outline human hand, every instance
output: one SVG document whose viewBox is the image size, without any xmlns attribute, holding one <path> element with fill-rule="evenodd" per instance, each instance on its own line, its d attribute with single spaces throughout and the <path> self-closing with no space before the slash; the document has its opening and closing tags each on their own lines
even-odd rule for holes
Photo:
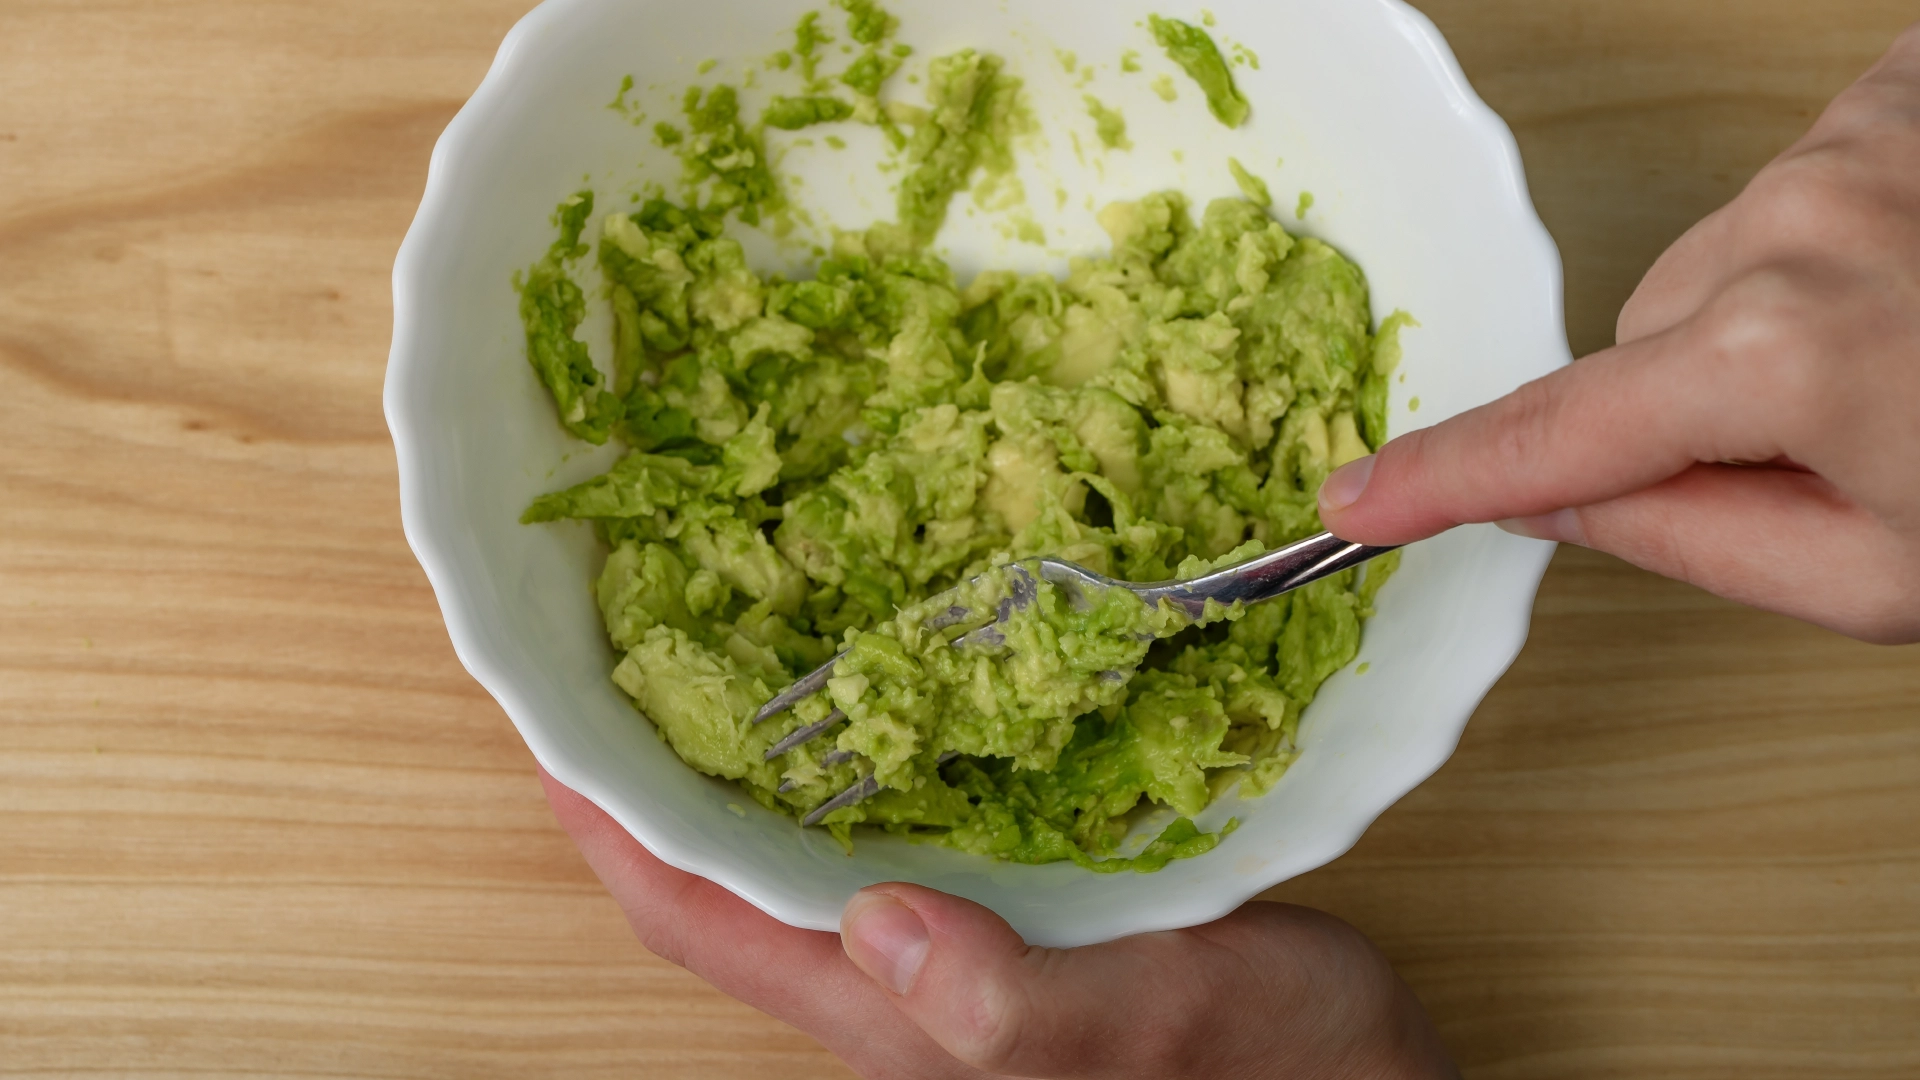
<svg viewBox="0 0 1920 1080">
<path fill-rule="evenodd" d="M 786 927 L 713 883 L 662 864 L 593 804 L 541 771 L 555 814 L 623 909 L 644 946 L 740 1000 L 809 1033 L 869 1080 L 976 1080 L 997 1076 L 1174 1080 L 1185 1078 L 1458 1078 L 1413 995 L 1364 936 L 1333 917 L 1290 905 L 1256 902 L 1211 925 L 1069 950 L 1028 948 L 1002 919 L 977 904 L 908 884 L 865 889 L 848 906 L 839 935 Z"/>
<path fill-rule="evenodd" d="M 1834 101 L 1807 136 L 1761 172 L 1737 199 L 1690 230 L 1652 268 L 1618 319 L 1618 344 L 1487 405 L 1401 438 L 1330 476 L 1319 495 L 1322 520 L 1344 539 L 1373 544 L 1404 544 L 1464 523 L 1498 521 L 1511 531 L 1593 547 L 1732 599 L 1798 617 L 1862 639 L 1888 643 L 1920 640 L 1920 26 L 1915 26 L 1864 78 Z"/>
</svg>

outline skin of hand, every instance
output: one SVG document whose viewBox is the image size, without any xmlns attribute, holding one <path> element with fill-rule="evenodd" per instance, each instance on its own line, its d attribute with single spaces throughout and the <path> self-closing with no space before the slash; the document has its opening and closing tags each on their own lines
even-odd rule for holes
<svg viewBox="0 0 1920 1080">
<path fill-rule="evenodd" d="M 975 1080 L 1003 1076 L 1116 1080 L 1387 1078 L 1458 1078 L 1416 998 L 1364 935 L 1329 915 L 1284 904 L 1255 902 L 1212 924 L 1075 949 L 1032 948 L 992 911 L 960 898 L 901 883 L 863 889 L 846 907 L 840 935 L 789 928 L 711 882 L 660 863 L 603 811 L 541 771 L 552 808 L 650 951 L 691 971 L 728 995 L 807 1032 L 869 1080 Z"/>
<path fill-rule="evenodd" d="M 1832 103 L 1807 136 L 1759 173 L 1739 197 L 1688 232 L 1653 267 L 1619 317 L 1618 345 L 1433 427 L 1405 435 L 1331 475 L 1319 494 L 1322 519 L 1337 536 L 1370 544 L 1405 544 L 1464 523 L 1498 522 L 1513 532 L 1592 547 L 1740 602 L 1797 617 L 1864 640 L 1887 643 L 1920 641 L 1920 26 L 1914 26 L 1869 73 Z"/>
</svg>

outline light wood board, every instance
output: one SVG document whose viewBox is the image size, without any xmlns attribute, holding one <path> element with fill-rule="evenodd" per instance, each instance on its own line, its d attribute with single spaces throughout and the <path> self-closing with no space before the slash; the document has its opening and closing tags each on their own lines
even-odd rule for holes
<svg viewBox="0 0 1920 1080">
<path fill-rule="evenodd" d="M 431 142 L 480 77 L 525 0 L 0 1 L 0 1076 L 846 1077 L 814 1043 L 645 954 L 547 813 L 527 753 L 498 709 L 461 670 L 399 528 L 392 456 L 380 413 L 392 256 L 419 196 Z M 1720 602 L 1589 553 L 1563 551 L 1547 577 L 1528 650 L 1483 706 L 1451 764 L 1383 818 L 1350 856 L 1275 892 L 1343 915 L 1376 937 L 1427 1002 L 1470 1077 L 1913 1077 L 1920 1063 L 1920 650 L 1874 648 Z M 1575 351 L 1607 345 L 1614 313 L 1654 255 L 1794 138 L 1920 9 L 1908 0 L 1437 0 L 1427 3 L 1483 95 L 1515 125 L 1542 213 L 1565 250 Z"/>
</svg>

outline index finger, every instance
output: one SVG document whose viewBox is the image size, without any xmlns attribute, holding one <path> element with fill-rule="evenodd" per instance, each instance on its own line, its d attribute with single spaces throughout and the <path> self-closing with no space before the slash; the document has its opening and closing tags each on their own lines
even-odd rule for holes
<svg viewBox="0 0 1920 1080">
<path fill-rule="evenodd" d="M 1771 461 L 1787 453 L 1777 402 L 1797 398 L 1793 372 L 1806 370 L 1789 335 L 1773 333 L 1784 319 L 1734 317 L 1722 321 L 1709 317 L 1587 357 L 1476 409 L 1392 440 L 1375 455 L 1347 465 L 1328 478 L 1320 493 L 1320 514 L 1327 527 L 1345 540 L 1380 545 L 1411 543 L 1461 524 L 1502 521 L 1604 502 L 1667 480 L 1701 461 Z M 1753 282 L 1747 293 L 1769 290 L 1791 303 L 1786 283 Z M 1765 307 L 1765 299 L 1748 296 L 1744 303 Z"/>
</svg>

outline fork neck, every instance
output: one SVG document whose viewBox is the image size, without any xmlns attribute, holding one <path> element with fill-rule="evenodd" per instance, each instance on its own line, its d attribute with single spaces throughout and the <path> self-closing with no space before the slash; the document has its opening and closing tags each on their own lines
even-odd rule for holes
<svg viewBox="0 0 1920 1080">
<path fill-rule="evenodd" d="M 1396 548 L 1354 544 L 1324 532 L 1239 564 L 1187 581 L 1157 583 L 1138 587 L 1138 594 L 1152 606 L 1162 599 L 1170 600 L 1196 618 L 1202 615 L 1210 599 L 1228 607 L 1237 602 L 1251 604 L 1274 597 L 1360 564 Z"/>
</svg>

